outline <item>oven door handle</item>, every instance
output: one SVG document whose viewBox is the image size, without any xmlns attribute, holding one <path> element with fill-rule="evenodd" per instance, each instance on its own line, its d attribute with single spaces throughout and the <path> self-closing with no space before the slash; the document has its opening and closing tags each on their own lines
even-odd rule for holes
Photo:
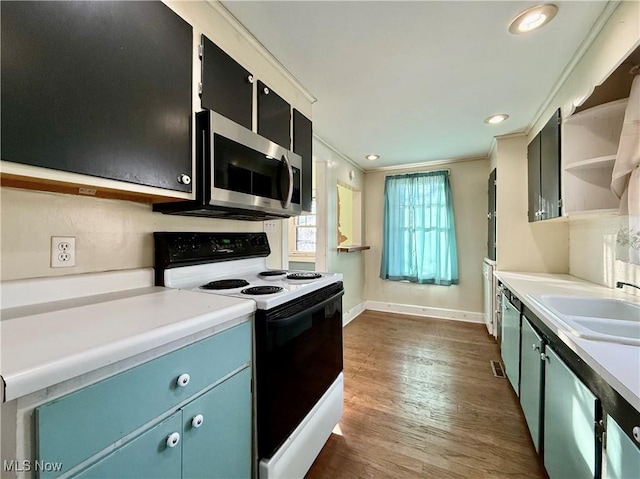
<svg viewBox="0 0 640 479">
<path fill-rule="evenodd" d="M 270 326 L 281 327 L 287 326 L 316 311 L 324 308 L 328 304 L 336 300 L 344 294 L 344 290 L 342 290 L 328 298 L 320 303 L 316 304 L 309 308 L 303 309 L 296 313 L 291 316 L 281 319 L 267 320 Z"/>
</svg>

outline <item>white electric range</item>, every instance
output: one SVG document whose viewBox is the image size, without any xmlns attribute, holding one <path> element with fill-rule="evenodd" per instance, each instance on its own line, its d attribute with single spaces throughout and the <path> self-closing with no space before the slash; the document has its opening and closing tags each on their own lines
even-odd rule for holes
<svg viewBox="0 0 640 479">
<path fill-rule="evenodd" d="M 342 275 L 338 273 L 321 273 L 306 271 L 290 271 L 267 269 L 265 256 L 256 258 L 242 259 L 165 269 L 163 278 L 164 286 L 174 288 L 185 289 L 212 294 L 217 294 L 255 300 L 258 309 L 267 310 L 296 299 L 342 280 Z"/>
<path fill-rule="evenodd" d="M 265 233 L 186 233 L 154 232 L 156 285 L 199 292 L 206 294 L 231 296 L 255 301 L 257 309 L 254 322 L 255 355 L 254 359 L 256 427 L 255 447 L 260 479 L 304 476 L 322 448 L 342 414 L 343 389 L 342 332 L 342 297 L 344 292 L 341 274 L 294 271 L 268 270 L 265 258 L 271 253 Z"/>
</svg>

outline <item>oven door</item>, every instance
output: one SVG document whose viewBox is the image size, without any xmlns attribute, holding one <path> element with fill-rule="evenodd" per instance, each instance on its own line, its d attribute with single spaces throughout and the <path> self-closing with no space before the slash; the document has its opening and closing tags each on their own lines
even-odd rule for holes
<svg viewBox="0 0 640 479">
<path fill-rule="evenodd" d="M 270 458 L 300 423 L 339 375 L 343 368 L 342 341 L 342 297 L 344 293 L 342 282 L 335 284 L 269 311 L 257 311 L 256 316 L 257 435 L 258 439 L 258 452 L 260 459 Z"/>
</svg>

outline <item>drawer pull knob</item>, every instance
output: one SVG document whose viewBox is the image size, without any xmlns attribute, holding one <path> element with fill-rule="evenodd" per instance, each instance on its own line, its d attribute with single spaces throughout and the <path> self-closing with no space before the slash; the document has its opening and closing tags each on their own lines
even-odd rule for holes
<svg viewBox="0 0 640 479">
<path fill-rule="evenodd" d="M 176 446 L 179 443 L 180 439 L 180 435 L 178 432 L 174 432 L 168 436 L 166 441 L 166 445 L 168 448 L 172 448 Z"/>
<path fill-rule="evenodd" d="M 202 414 L 198 414 L 193 418 L 191 423 L 193 428 L 198 428 L 203 424 L 204 418 Z"/>
<path fill-rule="evenodd" d="M 637 443 L 640 443 L 640 426 L 635 426 L 632 430 L 632 432 L 633 436 Z"/>
<path fill-rule="evenodd" d="M 184 373 L 179 376 L 177 380 L 177 384 L 179 387 L 183 387 L 187 386 L 190 381 L 190 375 L 186 373 Z"/>
<path fill-rule="evenodd" d="M 534 344 L 532 344 L 532 350 L 535 351 L 539 351 L 540 349 L 538 345 Z"/>
</svg>

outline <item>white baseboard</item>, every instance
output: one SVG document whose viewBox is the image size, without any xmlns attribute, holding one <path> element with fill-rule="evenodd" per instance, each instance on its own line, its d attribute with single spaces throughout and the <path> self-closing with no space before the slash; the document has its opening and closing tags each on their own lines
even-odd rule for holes
<svg viewBox="0 0 640 479">
<path fill-rule="evenodd" d="M 454 310 L 403 304 L 381 302 L 366 300 L 364 309 L 376 311 L 387 311 L 393 313 L 412 315 L 418 316 L 478 323 L 484 323 L 483 313 L 458 310 Z"/>
<path fill-rule="evenodd" d="M 343 312 L 343 327 L 345 326 L 363 312 L 365 308 L 365 303 L 361 303 L 356 306 L 352 308 L 348 311 L 347 312 Z"/>
</svg>

